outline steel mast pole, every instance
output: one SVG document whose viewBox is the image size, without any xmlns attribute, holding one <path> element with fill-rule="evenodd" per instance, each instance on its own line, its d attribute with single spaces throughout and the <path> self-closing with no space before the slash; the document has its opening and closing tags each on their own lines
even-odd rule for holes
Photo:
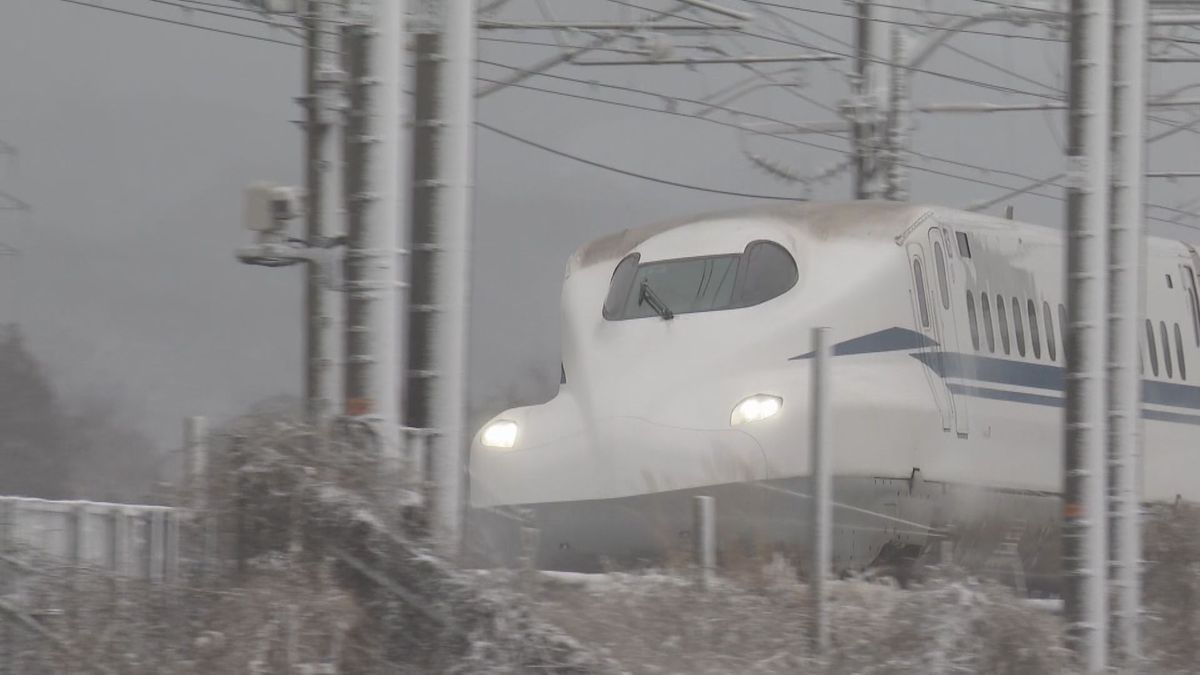
<svg viewBox="0 0 1200 675">
<path fill-rule="evenodd" d="M 437 162 L 441 170 L 442 190 L 435 217 L 438 248 L 435 277 L 438 311 L 434 313 L 433 360 L 437 374 L 432 411 L 435 432 L 432 456 L 436 485 L 433 504 L 435 531 L 440 548 L 448 557 L 457 555 L 461 542 L 464 504 L 467 347 L 470 246 L 473 213 L 476 21 L 474 0 L 451 0 L 445 4 L 444 54 L 442 92 L 444 121 Z"/>
<path fill-rule="evenodd" d="M 337 61 L 338 40 L 334 22 L 334 8 L 329 0 L 307 0 L 305 17 L 305 94 L 302 99 L 306 115 L 304 124 L 305 138 L 306 240 L 315 245 L 335 231 L 337 215 L 335 158 L 338 152 L 338 137 L 330 131 L 336 117 L 338 89 L 341 78 L 340 65 Z M 320 267 L 312 263 L 305 265 L 305 288 L 304 299 L 305 317 L 304 346 L 305 371 L 304 388 L 306 422 L 316 427 L 323 427 L 332 413 L 335 394 L 333 363 L 335 324 L 330 312 L 331 293 L 323 288 Z"/>
<path fill-rule="evenodd" d="M 393 482 L 399 463 L 397 361 L 398 310 L 397 241 L 401 219 L 400 152 L 402 41 L 405 4 L 402 0 L 372 0 L 352 5 L 349 35 L 350 106 L 347 124 L 347 248 L 345 264 L 346 315 L 345 330 L 345 412 L 348 417 L 366 424 L 377 442 L 387 483 Z"/>
<path fill-rule="evenodd" d="M 1111 0 L 1071 0 L 1070 15 L 1067 160 L 1069 181 L 1066 193 L 1066 280 L 1068 317 L 1065 390 L 1063 492 L 1063 547 L 1064 599 L 1069 641 L 1086 673 L 1098 673 L 1105 669 L 1107 634 L 1105 603 L 1106 519 L 1106 474 L 1104 422 L 1105 400 L 1105 330 L 1108 199 L 1109 96 L 1111 20 Z"/>
<path fill-rule="evenodd" d="M 894 29 L 891 34 L 891 55 L 886 134 L 886 179 L 884 193 L 884 199 L 903 201 L 908 199 L 908 171 L 904 163 L 904 153 L 908 148 L 911 110 L 908 87 L 909 72 L 903 66 L 906 56 L 906 41 L 899 29 Z"/>
<path fill-rule="evenodd" d="M 1116 661 L 1125 668 L 1136 668 L 1139 659 L 1140 569 L 1141 552 L 1139 494 L 1141 380 L 1139 370 L 1139 327 L 1143 313 L 1144 230 L 1143 219 L 1146 72 L 1148 3 L 1144 0 L 1118 0 L 1114 6 L 1113 38 L 1111 215 L 1109 228 L 1108 359 L 1108 454 L 1110 471 L 1114 597 L 1112 616 Z"/>
<path fill-rule="evenodd" d="M 832 424 L 830 374 L 832 342 L 830 327 L 812 328 L 813 354 L 811 365 L 809 460 L 813 500 L 811 530 L 810 592 L 812 597 L 813 619 L 810 636 L 814 650 L 823 660 L 828 652 L 830 637 L 827 576 L 832 572 L 832 493 L 833 487 Z"/>
<path fill-rule="evenodd" d="M 855 92 L 851 133 L 855 162 L 854 185 L 854 198 L 859 200 L 871 198 L 870 190 L 874 141 L 874 130 L 868 119 L 867 103 L 870 90 L 870 81 L 873 28 L 871 24 L 872 5 L 870 0 L 857 0 L 856 5 L 855 68 Z"/>
<path fill-rule="evenodd" d="M 438 246 L 434 219 L 441 185 L 437 150 L 441 124 L 440 78 L 443 58 L 441 36 L 442 13 L 439 3 L 428 2 L 412 19 L 410 27 L 414 35 L 413 123 L 411 180 L 412 186 L 408 244 L 410 252 L 408 276 L 409 292 L 405 373 L 404 421 L 408 456 L 412 459 L 418 485 L 424 486 L 430 482 L 429 446 L 433 424 L 431 408 L 433 404 L 435 383 L 434 344 L 435 313 L 437 309 L 435 265 Z M 426 529 L 430 524 L 429 495 L 425 495 L 420 526 Z"/>
</svg>

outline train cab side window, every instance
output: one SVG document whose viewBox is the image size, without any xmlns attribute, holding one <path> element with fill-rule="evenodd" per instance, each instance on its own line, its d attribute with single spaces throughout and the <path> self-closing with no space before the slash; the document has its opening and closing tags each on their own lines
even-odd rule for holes
<svg viewBox="0 0 1200 675">
<path fill-rule="evenodd" d="M 1181 379 L 1186 380 L 1186 368 L 1183 345 L 1182 332 L 1179 323 L 1174 323 L 1174 331 L 1178 368 Z"/>
<path fill-rule="evenodd" d="M 935 261 L 941 301 L 944 309 L 950 309 L 950 298 L 946 274 L 946 266 L 942 248 L 940 242 L 934 241 Z"/>
<path fill-rule="evenodd" d="M 1016 343 L 1018 353 L 1022 357 L 1026 355 L 1026 349 L 1021 304 L 1017 298 L 1013 297 L 1011 301 L 1013 322 L 1014 324 Z"/>
<path fill-rule="evenodd" d="M 968 237 L 966 233 L 961 231 L 956 233 L 958 247 L 960 256 L 965 259 L 971 258 L 971 252 Z"/>
<path fill-rule="evenodd" d="M 738 275 L 735 305 L 739 307 L 753 306 L 774 298 L 791 289 L 798 281 L 798 271 L 794 258 L 781 246 L 771 241 L 754 241 L 747 246 L 742 257 L 743 270 L 739 271 Z"/>
<path fill-rule="evenodd" d="M 1051 361 L 1057 361 L 1057 345 L 1055 337 L 1054 318 L 1049 303 L 1045 301 L 1043 303 L 1043 313 L 1045 325 L 1046 338 L 1046 342 L 1048 357 Z"/>
<path fill-rule="evenodd" d="M 919 316 L 922 327 L 929 328 L 929 318 L 922 267 L 919 259 L 913 259 L 913 271 L 915 282 L 916 291 Z"/>
<path fill-rule="evenodd" d="M 633 253 L 623 259 L 615 269 L 610 284 L 610 288 L 603 307 L 603 314 L 606 319 L 612 320 L 619 317 L 628 297 L 637 272 L 641 254 Z"/>
<path fill-rule="evenodd" d="M 1152 374 L 1157 377 L 1159 373 L 1159 367 L 1157 353 L 1157 349 L 1153 325 L 1151 319 L 1146 319 L 1145 323 L 1146 333 L 1146 340 Z"/>
<path fill-rule="evenodd" d="M 975 351 L 979 351 L 980 345 L 979 334 L 975 304 L 972 292 L 968 289 L 966 292 L 966 299 L 969 325 L 973 347 Z"/>
<path fill-rule="evenodd" d="M 1029 324 L 1030 342 L 1035 358 L 1040 359 L 1042 350 L 1039 332 L 1038 315 L 1034 301 L 1031 299 L 1027 301 L 1027 309 L 1029 320 Z"/>
<path fill-rule="evenodd" d="M 985 332 L 988 349 L 990 353 L 995 353 L 995 335 L 990 307 L 989 297 L 987 293 L 980 293 L 980 298 L 983 322 L 984 322 Z"/>
<path fill-rule="evenodd" d="M 1163 354 L 1163 362 L 1165 367 L 1165 371 L 1168 378 L 1173 378 L 1173 371 L 1171 355 L 1171 347 L 1165 322 L 1160 321 L 1160 332 Z"/>
<path fill-rule="evenodd" d="M 1010 336 L 1005 302 L 1002 296 L 998 294 L 996 297 L 996 307 L 999 324 L 999 329 L 1003 351 L 1007 355 L 1011 353 Z"/>
</svg>

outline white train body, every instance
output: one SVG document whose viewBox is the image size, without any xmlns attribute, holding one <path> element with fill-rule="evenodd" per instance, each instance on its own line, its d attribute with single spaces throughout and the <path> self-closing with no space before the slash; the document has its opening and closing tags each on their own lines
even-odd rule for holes
<svg viewBox="0 0 1200 675">
<path fill-rule="evenodd" d="M 518 554 L 516 522 L 539 529 L 538 565 L 589 570 L 607 558 L 620 563 L 661 560 L 687 536 L 692 495 L 716 495 L 721 556 L 802 549 L 806 538 L 811 327 L 829 325 L 833 329 L 832 404 L 834 419 L 835 565 L 854 569 L 919 551 L 947 531 L 956 534 L 960 557 L 983 559 L 1017 522 L 1028 573 L 1054 577 L 1062 461 L 1064 255 L 1059 231 L 937 207 L 890 203 L 860 202 L 763 208 L 694 217 L 623 232 L 583 246 L 569 261 L 562 296 L 564 385 L 548 403 L 504 411 L 480 431 L 472 445 L 469 532 L 478 552 L 509 560 Z M 1184 243 L 1150 238 L 1146 287 L 1150 342 L 1143 337 L 1145 458 L 1141 488 L 1146 501 L 1200 498 L 1195 442 L 1200 422 L 1200 319 L 1195 292 L 1200 258 Z M 757 394 L 782 402 L 776 414 L 736 426 L 730 418 L 738 403 Z M 776 249 L 747 249 L 757 242 L 773 242 L 796 263 L 792 285 Z M 658 315 L 655 299 L 675 312 L 669 320 Z M 653 293 L 644 297 L 640 280 L 647 280 Z"/>
</svg>

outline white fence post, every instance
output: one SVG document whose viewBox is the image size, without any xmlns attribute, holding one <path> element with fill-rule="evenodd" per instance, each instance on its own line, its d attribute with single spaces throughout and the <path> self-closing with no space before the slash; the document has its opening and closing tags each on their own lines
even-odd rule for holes
<svg viewBox="0 0 1200 675">
<path fill-rule="evenodd" d="M 693 538 L 696 562 L 698 566 L 700 588 L 705 589 L 710 587 L 715 577 L 716 561 L 716 542 L 715 499 L 710 496 L 694 496 L 693 501 Z"/>
</svg>

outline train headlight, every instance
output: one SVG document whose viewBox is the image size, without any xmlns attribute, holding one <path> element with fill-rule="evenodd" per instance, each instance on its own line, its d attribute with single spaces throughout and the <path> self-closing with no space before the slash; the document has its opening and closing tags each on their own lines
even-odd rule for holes
<svg viewBox="0 0 1200 675">
<path fill-rule="evenodd" d="M 759 421 L 776 415 L 782 407 L 782 398 L 775 396 L 759 394 L 747 398 L 736 405 L 732 412 L 730 422 L 732 426 L 736 426 Z"/>
<path fill-rule="evenodd" d="M 515 422 L 507 420 L 498 420 L 489 424 L 483 429 L 480 439 L 481 444 L 487 447 L 495 448 L 508 449 L 513 447 L 518 433 L 518 426 Z"/>
</svg>

